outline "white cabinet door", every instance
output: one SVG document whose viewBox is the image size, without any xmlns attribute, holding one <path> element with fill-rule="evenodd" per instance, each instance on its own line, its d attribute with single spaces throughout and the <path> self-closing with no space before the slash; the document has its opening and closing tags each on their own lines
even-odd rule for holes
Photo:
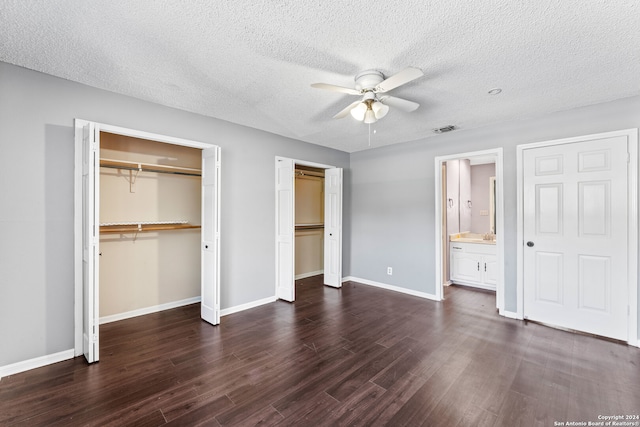
<svg viewBox="0 0 640 427">
<path fill-rule="evenodd" d="M 580 142 L 528 149 L 523 152 L 524 236 L 524 318 L 627 341 L 628 337 L 627 228 L 627 136 L 598 137 Z"/>
<path fill-rule="evenodd" d="M 451 242 L 451 280 L 453 283 L 481 288 L 495 291 L 497 282 L 497 258 L 495 254 L 495 245 L 463 242 Z"/>
<path fill-rule="evenodd" d="M 453 252 L 452 267 L 452 280 L 454 281 L 457 279 L 461 281 L 481 282 L 481 272 L 480 268 L 481 260 L 481 255 L 463 252 Z"/>
<path fill-rule="evenodd" d="M 484 284 L 496 286 L 497 284 L 497 273 L 498 269 L 497 262 L 497 256 L 485 255 L 482 261 L 483 272 L 483 276 L 482 280 Z"/>
</svg>

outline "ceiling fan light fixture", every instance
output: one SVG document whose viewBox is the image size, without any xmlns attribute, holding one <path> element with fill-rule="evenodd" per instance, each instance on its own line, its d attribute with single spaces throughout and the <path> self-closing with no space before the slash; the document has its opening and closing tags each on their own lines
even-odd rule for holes
<svg viewBox="0 0 640 427">
<path fill-rule="evenodd" d="M 412 112 L 419 107 L 419 103 L 387 95 L 378 98 L 378 94 L 385 93 L 410 82 L 424 75 L 420 68 L 409 67 L 389 77 L 385 77 L 382 72 L 375 70 L 366 70 L 355 76 L 355 89 L 324 83 L 313 83 L 311 87 L 353 95 L 362 96 L 361 100 L 352 103 L 333 116 L 334 119 L 339 119 L 351 114 L 354 119 L 367 124 L 374 123 L 386 116 L 391 106 L 406 112 Z"/>
<path fill-rule="evenodd" d="M 362 121 L 365 119 L 365 115 L 368 109 L 366 103 L 362 102 L 352 109 L 351 109 L 350 113 L 354 119 L 359 120 L 357 121 Z"/>
<path fill-rule="evenodd" d="M 378 101 L 374 101 L 376 102 L 373 102 L 371 108 L 374 112 L 375 116 L 378 120 L 382 118 L 387 114 L 389 110 L 389 106 L 386 105 Z"/>
<path fill-rule="evenodd" d="M 375 123 L 377 121 L 376 116 L 373 110 L 371 109 L 367 109 L 364 118 L 364 123 L 367 124 Z"/>
</svg>

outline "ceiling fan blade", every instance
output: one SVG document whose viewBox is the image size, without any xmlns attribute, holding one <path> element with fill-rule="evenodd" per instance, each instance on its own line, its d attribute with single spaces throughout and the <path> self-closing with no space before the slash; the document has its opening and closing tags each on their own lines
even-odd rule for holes
<svg viewBox="0 0 640 427">
<path fill-rule="evenodd" d="M 351 95 L 361 95 L 361 92 L 357 90 L 349 88 L 323 83 L 315 83 L 310 85 L 313 87 L 328 90 L 336 92 L 345 93 Z"/>
<path fill-rule="evenodd" d="M 408 67 L 403 70 L 389 77 L 380 83 L 375 87 L 375 92 L 386 92 L 405 84 L 418 78 L 424 75 L 424 74 L 420 69 L 412 67 Z"/>
<path fill-rule="evenodd" d="M 362 102 L 360 101 L 356 101 L 351 104 L 344 109 L 342 110 L 334 116 L 332 117 L 335 119 L 339 119 L 347 116 L 354 107 L 355 107 Z"/>
<path fill-rule="evenodd" d="M 396 97 L 390 96 L 383 96 L 378 98 L 380 102 L 391 107 L 399 109 L 406 112 L 411 112 L 416 110 L 420 105 L 418 103 L 404 99 Z"/>
</svg>

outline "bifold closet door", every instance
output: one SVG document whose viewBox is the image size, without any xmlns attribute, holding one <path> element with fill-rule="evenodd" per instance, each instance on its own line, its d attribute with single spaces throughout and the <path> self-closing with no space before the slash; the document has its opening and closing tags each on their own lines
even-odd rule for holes
<svg viewBox="0 0 640 427">
<path fill-rule="evenodd" d="M 82 272 L 83 276 L 83 321 L 82 325 L 83 353 L 89 363 L 97 362 L 99 358 L 99 296 L 97 292 L 99 284 L 99 218 L 100 180 L 99 173 L 100 133 L 99 126 L 93 123 L 89 123 L 84 126 L 82 146 L 83 155 L 82 172 L 83 208 L 82 224 L 83 228 Z"/>
<path fill-rule="evenodd" d="M 220 291 L 219 287 L 220 277 L 219 267 L 220 239 L 219 205 L 220 189 L 220 147 L 215 147 L 202 150 L 202 205 L 201 228 L 202 235 L 201 250 L 201 318 L 209 323 L 216 325 L 220 323 Z"/>
<path fill-rule="evenodd" d="M 276 159 L 276 286 L 277 298 L 291 302 L 295 301 L 294 263 L 294 246 L 295 242 L 294 237 L 295 232 L 294 217 L 294 163 L 292 159 Z"/>
<path fill-rule="evenodd" d="M 324 283 L 329 286 L 340 288 L 342 283 L 342 196 L 343 168 L 332 168 L 325 170 L 325 215 L 324 219 L 325 223 L 324 235 Z"/>
</svg>

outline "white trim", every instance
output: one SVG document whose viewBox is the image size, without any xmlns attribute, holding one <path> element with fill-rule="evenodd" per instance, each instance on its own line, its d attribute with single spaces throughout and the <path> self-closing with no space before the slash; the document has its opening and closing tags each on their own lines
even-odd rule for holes
<svg viewBox="0 0 640 427">
<path fill-rule="evenodd" d="M 523 154 L 523 150 L 522 146 L 516 146 L 516 161 L 517 209 L 517 223 L 516 246 L 517 267 L 516 288 L 516 296 L 517 304 L 516 313 L 519 319 L 524 319 L 524 277 L 523 273 L 524 251 L 524 239 L 523 235 L 524 225 L 524 199 Z"/>
<path fill-rule="evenodd" d="M 74 168 L 74 344 L 75 356 L 83 355 L 82 319 L 83 321 L 83 290 L 82 286 L 83 276 L 82 268 L 83 246 L 83 231 L 82 227 L 83 203 L 82 171 L 83 157 L 83 129 L 89 122 L 75 118 L 75 145 L 74 149 L 75 153 Z"/>
<path fill-rule="evenodd" d="M 82 211 L 83 207 L 82 180 L 82 131 L 84 126 L 89 123 L 95 123 L 99 126 L 100 131 L 166 143 L 202 149 L 218 147 L 214 144 L 201 142 L 158 134 L 80 119 L 75 119 L 74 123 L 75 131 L 74 198 L 74 280 L 75 284 L 74 293 L 74 344 L 75 356 L 83 355 L 82 341 L 83 299 L 82 276 Z"/>
<path fill-rule="evenodd" d="M 199 296 L 186 299 L 138 309 L 130 311 L 107 316 L 102 317 L 98 320 L 100 325 L 113 322 L 127 319 L 144 315 L 180 307 L 200 302 L 202 298 Z"/>
<path fill-rule="evenodd" d="M 337 166 L 324 164 L 313 162 L 302 160 L 291 158 L 292 157 L 275 156 L 277 162 L 278 159 L 283 160 L 293 160 L 294 164 L 294 166 L 299 165 L 321 169 L 330 169 L 337 168 Z"/>
<path fill-rule="evenodd" d="M 628 268 L 629 292 L 629 317 L 628 344 L 636 347 L 640 347 L 640 337 L 638 329 L 638 238 L 639 231 L 638 228 L 639 215 L 638 208 L 638 139 L 638 129 L 629 129 L 628 140 L 629 163 L 628 170 Z"/>
<path fill-rule="evenodd" d="M 221 310 L 220 315 L 223 316 L 229 315 L 235 313 L 254 308 L 277 301 L 277 298 L 274 294 L 274 296 L 254 301 L 236 306 L 227 308 Z"/>
<path fill-rule="evenodd" d="M 457 280 L 451 283 L 451 284 L 464 287 L 481 289 L 495 292 L 496 291 L 496 287 L 494 285 L 490 285 L 478 283 L 474 283 L 462 281 L 455 279 Z"/>
<path fill-rule="evenodd" d="M 208 143 L 191 140 L 175 137 L 163 135 L 127 128 L 96 122 L 100 124 L 100 128 L 101 132 L 104 132 L 133 137 L 135 138 L 167 143 L 175 145 L 185 146 L 193 148 L 203 149 L 216 147 L 215 144 Z"/>
<path fill-rule="evenodd" d="M 418 297 L 435 301 L 439 301 L 435 295 L 419 291 L 409 289 L 393 285 L 386 284 L 361 278 L 350 276 L 342 278 L 342 282 L 351 281 L 366 285 L 380 288 L 410 295 Z"/>
<path fill-rule="evenodd" d="M 522 320 L 518 315 L 518 313 L 509 311 L 499 311 L 499 313 L 500 315 L 510 319 L 521 320 Z"/>
<path fill-rule="evenodd" d="M 505 283 L 504 253 L 505 243 L 504 220 L 504 187 L 503 148 L 499 148 L 435 157 L 435 222 L 435 264 L 436 268 L 435 287 L 436 291 L 435 298 L 438 302 L 443 300 L 442 256 L 444 256 L 442 242 L 442 189 L 442 164 L 449 160 L 478 157 L 494 156 L 495 160 L 496 195 L 496 228 L 495 233 L 498 237 L 496 241 L 497 278 L 496 289 L 496 305 L 500 313 L 504 312 L 505 302 L 505 293 L 504 289 Z"/>
<path fill-rule="evenodd" d="M 295 276 L 295 280 L 297 280 L 315 276 L 318 275 L 320 275 L 324 273 L 324 270 L 317 270 L 319 271 L 315 271 L 306 273 L 299 274 Z"/>
<path fill-rule="evenodd" d="M 69 349 L 67 350 L 31 359 L 0 367 L 0 378 L 12 375 L 48 365 L 74 358 L 74 349 Z"/>
<path fill-rule="evenodd" d="M 629 307 L 628 330 L 628 344 L 636 347 L 640 346 L 638 332 L 638 204 L 638 128 L 632 128 L 621 130 L 545 141 L 520 145 L 516 146 L 517 165 L 517 287 L 518 315 L 521 320 L 524 316 L 524 253 L 523 249 L 524 241 L 524 167 L 523 162 L 524 150 L 557 145 L 582 142 L 589 140 L 611 138 L 621 136 L 627 136 L 629 154 L 628 173 L 628 193 L 627 197 L 628 209 L 628 239 L 627 243 L 628 265 L 628 289 Z"/>
</svg>

